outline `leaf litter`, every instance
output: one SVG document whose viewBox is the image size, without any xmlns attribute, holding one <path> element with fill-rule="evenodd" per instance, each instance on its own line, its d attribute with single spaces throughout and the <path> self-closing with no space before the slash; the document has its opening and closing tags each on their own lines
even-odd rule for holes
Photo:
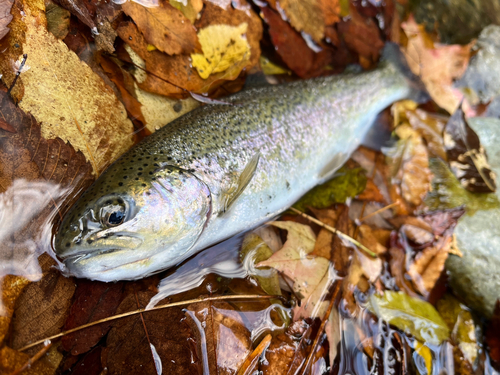
<svg viewBox="0 0 500 375">
<path fill-rule="evenodd" d="M 409 67 L 422 79 L 434 102 L 420 105 L 409 100 L 393 104 L 391 127 L 396 144 L 382 152 L 360 148 L 330 182 L 309 192 L 295 207 L 301 215 L 283 215 L 280 220 L 245 235 L 239 256 L 248 266 L 231 269 L 234 279 L 230 280 L 222 258 L 203 273 L 193 267 L 198 279 L 160 302 L 174 302 L 175 306 L 110 320 L 112 316 L 148 306 L 164 287 L 157 275 L 141 281 L 110 285 L 64 278 L 46 254 L 35 260 L 42 252 L 26 245 L 36 241 L 43 218 L 59 216 L 74 199 L 62 192 L 31 220 L 15 240 L 28 250 L 3 246 L 9 259 L 20 258 L 18 272 L 3 279 L 0 368 L 5 372 L 19 371 L 34 354 L 31 374 L 52 374 L 59 370 L 95 374 L 106 368 L 111 373 L 188 373 L 204 370 L 211 373 L 322 373 L 349 369 L 348 353 L 355 353 L 377 372 L 414 367 L 428 373 L 441 366 L 439 352 L 450 345 L 455 368 L 470 373 L 478 361 L 483 363 L 474 334 L 480 324 L 447 290 L 444 266 L 449 253 L 459 254 L 452 231 L 462 213 L 499 205 L 495 196 L 477 191 L 493 191 L 494 179 L 489 179 L 487 158 L 458 108 L 464 94 L 451 85 L 465 73 L 474 43 L 446 46 L 414 20 L 396 12 L 392 0 L 383 5 L 318 0 L 270 2 L 162 1 L 152 8 L 137 2 L 25 2 L 20 0 L 0 6 L 0 37 L 7 48 L 0 66 L 5 87 L 1 92 L 0 139 L 2 143 L 0 185 L 2 197 L 19 185 L 18 179 L 56 183 L 71 192 L 80 192 L 111 162 L 142 137 L 198 105 L 189 95 L 210 95 L 204 102 L 242 89 L 247 74 L 257 71 L 259 60 L 270 82 L 338 73 L 353 62 L 365 68 L 375 67 L 385 40 L 401 40 Z M 50 336 L 64 336 L 44 349 L 31 348 L 27 354 L 14 350 Z M 490 333 L 486 339 L 494 366 L 498 365 L 498 343 Z M 478 113 L 478 105 L 464 101 L 465 114 Z M 24 53 L 25 67 L 13 84 Z M 57 95 L 64 86 L 73 87 L 66 96 Z M 244 301 L 247 295 L 261 295 L 260 300 Z M 473 170 L 464 180 L 457 170 Z M 194 299 L 186 309 L 175 304 Z M 392 355 L 401 359 L 396 363 L 385 360 Z M 175 281 L 175 273 L 163 280 Z M 439 107 L 454 115 L 450 119 Z"/>
</svg>

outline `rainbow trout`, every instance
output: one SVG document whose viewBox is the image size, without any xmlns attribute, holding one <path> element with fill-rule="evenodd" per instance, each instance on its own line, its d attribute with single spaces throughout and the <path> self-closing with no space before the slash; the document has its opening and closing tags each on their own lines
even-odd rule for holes
<svg viewBox="0 0 500 375">
<path fill-rule="evenodd" d="M 385 59 L 375 71 L 326 77 L 280 85 L 249 89 L 226 98 L 232 105 L 206 105 L 182 116 L 136 145 L 106 170 L 81 197 L 65 217 L 55 240 L 56 253 L 64 262 L 70 273 L 78 277 L 107 281 L 141 278 L 173 266 L 197 252 L 242 231 L 251 229 L 281 213 L 314 186 L 328 180 L 357 147 L 377 114 L 393 102 L 416 95 L 420 89 L 401 61 L 400 54 L 390 45 L 384 53 Z"/>
</svg>

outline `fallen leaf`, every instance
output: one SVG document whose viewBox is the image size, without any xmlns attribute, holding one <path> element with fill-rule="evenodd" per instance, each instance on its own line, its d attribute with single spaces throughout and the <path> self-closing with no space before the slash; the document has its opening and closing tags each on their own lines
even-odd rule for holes
<svg viewBox="0 0 500 375">
<path fill-rule="evenodd" d="M 469 61 L 471 49 L 475 42 L 475 40 L 463 46 L 459 45 L 444 45 L 434 44 L 431 38 L 425 31 L 423 26 L 416 23 L 412 16 L 405 22 L 403 22 L 401 26 L 408 39 L 407 47 L 401 49 L 405 55 L 407 62 L 412 72 L 420 77 L 425 85 L 427 90 L 435 102 L 450 113 L 454 113 L 461 101 L 462 95 L 458 90 L 454 90 L 452 86 L 454 80 L 460 78 L 465 72 Z"/>
<path fill-rule="evenodd" d="M 135 23 L 141 31 L 148 43 L 153 45 L 161 51 L 171 55 L 182 54 L 188 54 L 199 48 L 196 32 L 196 29 L 182 13 L 167 2 L 159 2 L 159 5 L 155 7 L 147 7 L 132 1 L 128 1 L 122 4 L 122 8 L 125 13 L 133 19 Z"/>
<path fill-rule="evenodd" d="M 31 356 L 25 353 L 17 351 L 12 349 L 7 346 L 3 346 L 0 350 L 0 370 L 2 374 L 9 374 L 14 373 L 27 363 Z M 23 374 L 30 375 L 51 375 L 55 373 L 55 369 L 48 363 L 45 361 L 41 360 L 36 362 L 23 372 Z"/>
<path fill-rule="evenodd" d="M 269 2 L 274 9 L 284 12 L 290 23 L 297 31 L 306 33 L 311 36 L 314 41 L 318 43 L 323 39 L 325 32 L 325 26 L 334 24 L 340 20 L 340 3 L 336 0 L 314 0 L 310 1 L 290 0 L 284 0 L 280 1 L 272 0 Z"/>
<path fill-rule="evenodd" d="M 185 316 L 181 308 L 170 308 L 162 310 L 152 311 L 143 314 L 144 322 L 150 340 L 162 361 L 164 374 L 184 373 L 197 373 L 197 358 L 190 345 L 190 327 L 184 323 Z M 136 315 L 113 321 L 112 328 L 108 333 L 106 342 L 107 350 L 107 357 L 106 366 L 112 374 L 123 373 L 131 374 L 136 373 L 157 375 L 150 345 L 148 341 L 140 315 Z M 155 293 L 150 291 L 138 291 L 137 296 L 133 292 L 124 298 L 117 310 L 117 314 L 144 308 Z"/>
<path fill-rule="evenodd" d="M 449 337 L 450 332 L 446 324 L 432 305 L 422 300 L 411 297 L 403 292 L 385 291 L 382 296 L 371 295 L 368 306 L 369 310 L 378 317 L 406 332 L 410 333 L 423 343 L 428 343 L 434 345 L 438 345 Z"/>
<path fill-rule="evenodd" d="M 244 36 L 247 32 L 248 27 L 247 23 L 243 23 L 236 27 L 225 25 L 211 25 L 198 31 L 198 36 L 203 54 L 196 53 L 191 55 L 192 64 L 197 70 L 198 74 L 204 79 L 208 78 L 211 74 L 223 72 L 229 69 L 234 70 L 242 69 L 247 65 L 250 58 L 250 45 Z"/>
<path fill-rule="evenodd" d="M 132 134 L 134 130 L 124 108 L 112 91 L 86 64 L 81 62 L 77 55 L 67 49 L 66 45 L 48 32 L 40 22 L 44 21 L 34 3 L 28 2 L 22 4 L 25 17 L 21 20 L 14 20 L 23 24 L 17 33 L 9 33 L 10 47 L 9 53 L 15 55 L 14 40 L 25 39 L 21 42 L 23 52 L 29 55 L 29 69 L 21 75 L 16 85 L 23 92 L 19 106 L 26 112 L 31 113 L 41 125 L 42 138 L 49 139 L 59 137 L 65 141 L 69 141 L 76 150 L 80 150 L 91 163 L 96 174 L 100 173 L 112 162 L 133 144 Z M 12 83 L 11 67 L 6 64 L 0 66 L 8 84 Z"/>
<path fill-rule="evenodd" d="M 450 236 L 442 242 L 441 246 L 433 246 L 426 248 L 417 254 L 414 261 L 409 267 L 408 272 L 417 290 L 426 298 L 434 287 L 439 278 L 444 270 L 445 263 L 449 253 L 450 247 L 452 242 Z"/>
<path fill-rule="evenodd" d="M 68 317 L 64 325 L 65 331 L 91 322 L 113 316 L 117 308 L 121 301 L 123 286 L 123 282 L 112 283 L 108 284 L 104 283 L 82 280 L 78 282 L 74 298 L 74 301 L 71 306 Z M 73 355 L 77 355 L 89 351 L 108 331 L 111 327 L 111 322 L 95 326 L 67 335 L 62 338 L 62 348 Z"/>
<path fill-rule="evenodd" d="M 349 168 L 345 166 L 337 171 L 332 179 L 325 183 L 315 187 L 304 195 L 293 207 L 303 212 L 309 207 L 321 209 L 326 208 L 336 203 L 345 203 L 348 198 L 354 197 L 360 193 L 365 189 L 367 179 L 363 168 Z"/>
<path fill-rule="evenodd" d="M 91 30 L 93 34 L 97 34 L 98 32 L 96 24 L 94 21 L 93 17 L 88 8 L 82 0 L 57 0 L 58 3 L 64 8 L 68 10 L 80 20 L 84 24 L 88 26 Z"/>
<path fill-rule="evenodd" d="M 404 200 L 414 206 L 421 204 L 425 195 L 428 191 L 430 187 L 431 175 L 429 168 L 429 158 L 427 149 L 420 135 L 408 124 L 402 124 L 397 127 L 395 132 L 400 139 L 396 145 L 391 148 L 384 149 L 385 152 L 389 159 L 388 164 L 392 166 L 392 183 L 400 186 Z"/>
<path fill-rule="evenodd" d="M 103 369 L 101 358 L 103 350 L 102 346 L 97 346 L 89 352 L 85 354 L 81 360 L 77 362 L 73 368 L 71 368 L 71 375 L 99 375 L 102 373 Z"/>
<path fill-rule="evenodd" d="M 309 327 L 309 325 L 302 320 L 298 320 L 288 327 L 286 331 L 273 338 L 268 348 L 264 353 L 265 361 L 260 361 L 259 370 L 265 375 L 275 375 L 282 374 L 285 368 L 291 373 L 297 372 L 298 368 L 306 358 L 306 351 L 304 347 L 300 345 L 303 336 Z"/>
<path fill-rule="evenodd" d="M 431 189 L 424 199 L 425 205 L 431 210 L 438 210 L 455 208 L 464 206 L 469 215 L 481 209 L 483 210 L 492 209 L 499 207 L 500 203 L 496 195 L 492 193 L 480 194 L 473 193 L 465 190 L 443 161 L 432 157 L 429 161 L 429 166 L 434 176 L 432 183 Z"/>
<path fill-rule="evenodd" d="M 188 20 L 193 24 L 199 16 L 199 14 L 203 8 L 203 0 L 169 0 L 170 5 L 181 11 Z"/>
<path fill-rule="evenodd" d="M 196 339 L 198 358 L 200 358 L 200 367 L 204 369 L 202 373 L 219 374 L 234 374 L 236 373 L 252 350 L 252 345 L 250 338 L 250 333 L 243 323 L 242 319 L 236 311 L 227 302 L 219 301 L 216 302 L 208 301 L 190 305 L 185 311 L 188 323 Z"/>
<path fill-rule="evenodd" d="M 1 39 L 11 30 L 8 26 L 11 21 L 13 17 L 10 13 L 10 11 L 14 2 L 14 0 L 2 0 L 0 4 L 0 39 Z"/>
<path fill-rule="evenodd" d="M 450 118 L 443 132 L 444 143 L 451 169 L 463 187 L 469 191 L 479 193 L 488 193 L 496 191 L 496 176 L 489 165 L 486 151 L 481 144 L 479 138 L 472 128 L 468 125 L 463 112 L 459 107 Z"/>
<path fill-rule="evenodd" d="M 457 208 L 441 211 L 437 211 L 427 214 L 423 215 L 423 219 L 430 227 L 435 236 L 451 236 L 458 221 L 465 211 L 463 208 Z"/>
<path fill-rule="evenodd" d="M 0 312 L 0 345 L 2 345 L 9 332 L 10 323 L 14 312 L 15 302 L 23 290 L 30 282 L 27 278 L 11 275 L 5 275 L 1 280 L 0 291 L 1 289 Z"/>
<path fill-rule="evenodd" d="M 44 273 L 40 281 L 34 282 L 25 287 L 16 302 L 14 317 L 12 321 L 12 340 L 11 344 L 14 349 L 18 349 L 30 343 L 61 332 L 64 322 L 68 315 L 72 297 L 75 290 L 75 284 L 73 280 L 62 275 L 59 270 L 53 269 L 55 262 L 48 256 L 45 253 L 40 259 L 41 266 Z M 32 348 L 26 352 L 33 355 L 38 349 Z"/>
<path fill-rule="evenodd" d="M 268 7 L 261 7 L 261 11 L 265 22 L 269 25 L 269 31 L 271 39 L 277 53 L 289 68 L 301 78 L 306 78 L 316 76 L 322 73 L 331 59 L 330 52 L 327 48 L 323 48 L 320 52 L 315 53 L 308 45 L 305 39 L 284 20 L 281 17 L 278 13 Z"/>
<path fill-rule="evenodd" d="M 47 30 L 53 34 L 56 38 L 60 39 L 64 39 L 69 32 L 70 20 L 70 12 L 51 1 L 46 3 Z"/>
</svg>

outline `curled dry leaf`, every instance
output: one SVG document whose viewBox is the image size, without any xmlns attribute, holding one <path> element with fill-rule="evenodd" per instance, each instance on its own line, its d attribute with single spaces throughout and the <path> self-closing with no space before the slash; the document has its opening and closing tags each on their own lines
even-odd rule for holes
<svg viewBox="0 0 500 375">
<path fill-rule="evenodd" d="M 481 144 L 479 138 L 472 128 L 468 125 L 463 112 L 459 107 L 450 118 L 444 130 L 443 139 L 451 169 L 464 188 L 472 192 L 483 193 L 488 193 L 496 191 L 496 176 L 489 165 L 487 155 L 485 150 Z"/>
<path fill-rule="evenodd" d="M 461 93 L 452 87 L 453 81 L 459 78 L 464 74 L 467 67 L 470 56 L 471 49 L 475 41 L 463 46 L 459 45 L 449 45 L 449 46 L 434 44 L 431 38 L 425 31 L 423 26 L 416 23 L 413 17 L 411 17 L 401 25 L 408 39 L 407 46 L 402 49 L 408 64 L 413 73 L 417 75 L 421 78 L 433 100 L 441 107 L 451 113 L 457 109 L 462 97 Z"/>
<path fill-rule="evenodd" d="M 1 39 L 8 33 L 10 29 L 8 26 L 11 21 L 13 17 L 10 13 L 11 8 L 14 2 L 14 0 L 2 0 L 0 3 L 0 39 Z"/>
<path fill-rule="evenodd" d="M 147 42 L 160 50 L 170 55 L 181 54 L 188 54 L 199 48 L 198 39 L 196 34 L 196 30 L 189 20 L 184 16 L 182 12 L 175 8 L 167 2 L 161 1 L 157 7 L 147 7 L 132 1 L 128 1 L 122 4 L 122 8 L 126 14 L 130 16 L 141 31 Z"/>
<path fill-rule="evenodd" d="M 30 113 L 42 124 L 41 133 L 43 138 L 48 139 L 59 137 L 65 141 L 69 141 L 75 149 L 81 151 L 91 163 L 95 173 L 99 173 L 132 145 L 133 125 L 127 117 L 125 109 L 109 87 L 96 74 L 59 40 L 46 30 L 44 17 L 33 2 L 20 3 L 26 16 L 22 20 L 15 18 L 13 22 L 22 26 L 16 28 L 17 33 L 10 33 L 8 38 L 9 46 L 7 59 L 0 67 L 8 84 L 12 83 L 13 77 L 10 57 L 17 60 L 20 52 L 16 45 L 22 45 L 22 52 L 29 56 L 29 69 L 21 75 L 16 85 L 17 89 L 16 99 L 20 101 L 20 108 Z"/>
</svg>

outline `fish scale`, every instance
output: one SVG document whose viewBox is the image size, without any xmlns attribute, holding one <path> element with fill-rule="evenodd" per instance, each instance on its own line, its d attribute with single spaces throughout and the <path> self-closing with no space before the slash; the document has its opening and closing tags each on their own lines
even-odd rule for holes
<svg viewBox="0 0 500 375">
<path fill-rule="evenodd" d="M 240 232 L 254 227 L 276 216 L 314 186 L 325 181 L 340 167 L 359 144 L 377 114 L 393 102 L 416 95 L 420 90 L 401 64 L 397 53 L 386 51 L 387 59 L 378 69 L 365 73 L 325 77 L 275 86 L 255 88 L 238 93 L 225 99 L 230 105 L 213 104 L 201 107 L 175 120 L 139 143 L 112 165 L 79 200 L 65 218 L 56 239 L 56 252 L 64 261 L 70 272 L 76 276 L 106 281 L 140 278 L 172 266 L 201 250 Z M 107 198 L 122 200 L 110 205 L 105 202 Z M 76 244 L 77 236 L 83 240 Z"/>
</svg>

